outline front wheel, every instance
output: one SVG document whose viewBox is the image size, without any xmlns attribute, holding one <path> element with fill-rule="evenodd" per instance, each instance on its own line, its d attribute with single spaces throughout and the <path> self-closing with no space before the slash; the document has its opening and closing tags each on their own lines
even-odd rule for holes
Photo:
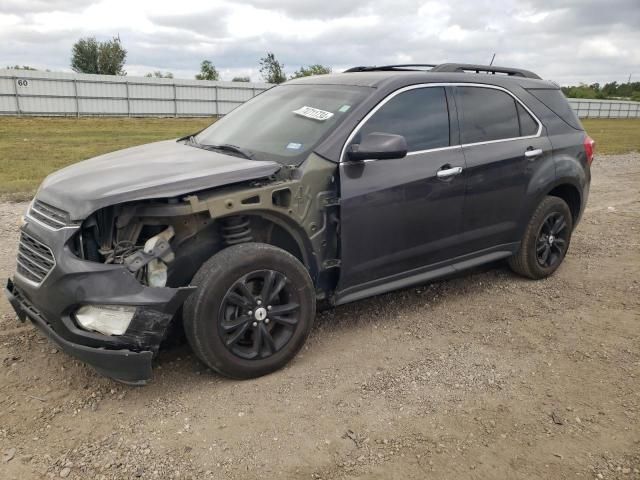
<svg viewBox="0 0 640 480">
<path fill-rule="evenodd" d="M 570 209 L 564 200 L 557 197 L 549 196 L 544 198 L 535 211 L 527 227 L 518 252 L 508 260 L 512 270 L 521 275 L 534 279 L 544 278 L 555 272 L 562 262 L 567 252 L 569 245 L 573 228 L 573 221 Z"/>
<path fill-rule="evenodd" d="M 213 256 L 199 269 L 192 282 L 198 288 L 186 301 L 184 307 L 184 325 L 187 338 L 196 355 L 209 367 L 226 376 L 234 378 L 251 378 L 267 374 L 280 368 L 293 358 L 303 345 L 310 332 L 315 314 L 315 291 L 307 269 L 293 256 L 284 250 L 269 245 L 257 243 L 246 243 L 226 248 Z"/>
</svg>

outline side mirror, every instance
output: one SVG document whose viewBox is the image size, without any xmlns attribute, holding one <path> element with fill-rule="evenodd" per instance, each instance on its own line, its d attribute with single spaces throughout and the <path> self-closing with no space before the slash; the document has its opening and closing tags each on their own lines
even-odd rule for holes
<svg viewBox="0 0 640 480">
<path fill-rule="evenodd" d="M 369 159 L 397 159 L 405 157 L 408 149 L 406 141 L 404 137 L 400 135 L 374 132 L 369 134 L 364 137 L 360 144 L 351 145 L 347 151 L 348 159 L 354 161 L 359 161 Z"/>
</svg>

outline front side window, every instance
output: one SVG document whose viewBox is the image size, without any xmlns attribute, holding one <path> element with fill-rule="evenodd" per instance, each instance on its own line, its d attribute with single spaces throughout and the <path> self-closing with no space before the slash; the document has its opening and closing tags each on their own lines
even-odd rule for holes
<svg viewBox="0 0 640 480">
<path fill-rule="evenodd" d="M 425 87 L 406 91 L 395 96 L 379 108 L 375 113 L 361 128 L 352 143 L 358 143 L 369 133 L 384 133 L 402 135 L 406 140 L 409 152 L 450 146 L 449 117 L 446 97 L 444 87 Z"/>
<path fill-rule="evenodd" d="M 504 92 L 496 89 L 477 87 L 457 87 L 458 97 L 460 101 L 460 112 L 461 142 L 465 144 L 512 138 L 520 137 L 520 128 L 515 98 Z"/>
</svg>

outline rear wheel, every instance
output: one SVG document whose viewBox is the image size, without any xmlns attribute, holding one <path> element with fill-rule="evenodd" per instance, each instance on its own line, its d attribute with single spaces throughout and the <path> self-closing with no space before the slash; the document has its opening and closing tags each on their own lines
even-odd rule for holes
<svg viewBox="0 0 640 480">
<path fill-rule="evenodd" d="M 539 279 L 549 276 L 560 266 L 568 250 L 573 227 L 571 211 L 565 201 L 557 197 L 549 196 L 542 201 L 535 211 L 527 227 L 518 252 L 508 260 L 512 270 L 524 276 L 534 279 Z"/>
<path fill-rule="evenodd" d="M 192 281 L 199 288 L 188 298 L 184 308 L 184 320 L 186 336 L 195 353 L 204 363 L 221 374 L 235 378 L 252 378 L 277 370 L 293 358 L 303 345 L 311 329 L 315 313 L 315 293 L 311 279 L 305 267 L 288 252 L 266 244 L 248 243 L 227 248 L 210 258 L 199 270 Z"/>
</svg>

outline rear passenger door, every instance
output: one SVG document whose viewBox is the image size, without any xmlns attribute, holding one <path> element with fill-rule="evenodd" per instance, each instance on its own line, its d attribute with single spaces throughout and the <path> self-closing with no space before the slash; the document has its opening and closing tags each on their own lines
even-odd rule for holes
<svg viewBox="0 0 640 480">
<path fill-rule="evenodd" d="M 466 253 L 498 248 L 519 241 L 519 221 L 524 208 L 526 191 L 536 172 L 545 162 L 553 161 L 550 142 L 543 134 L 543 127 L 533 114 L 513 95 L 500 87 L 488 86 L 456 86 L 456 95 L 462 148 L 466 163 L 466 191 L 463 214 L 464 249 Z"/>
</svg>

